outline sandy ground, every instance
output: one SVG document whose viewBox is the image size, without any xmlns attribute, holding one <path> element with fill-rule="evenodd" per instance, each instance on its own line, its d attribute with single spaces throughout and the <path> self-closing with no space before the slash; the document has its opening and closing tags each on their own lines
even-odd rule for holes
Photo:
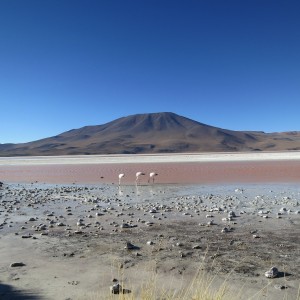
<svg viewBox="0 0 300 300">
<path fill-rule="evenodd" d="M 225 281 L 228 289 L 226 299 L 298 299 L 300 255 L 300 187 L 297 182 L 299 160 L 296 152 L 294 158 L 289 159 L 283 154 L 275 159 L 265 160 L 255 159 L 223 161 L 215 158 L 211 161 L 184 161 L 161 162 L 142 162 L 140 157 L 133 161 L 97 163 L 86 162 L 83 157 L 78 164 L 71 163 L 65 158 L 57 164 L 37 162 L 32 163 L 9 159 L 0 159 L 1 179 L 4 183 L 0 192 L 0 299 L 111 299 L 117 299 L 116 295 L 109 295 L 113 277 L 119 279 L 124 287 L 139 295 L 143 285 L 155 282 L 158 290 L 165 289 L 178 295 L 180 289 L 190 285 L 198 272 L 201 278 L 214 275 L 213 290 Z M 138 186 L 127 184 L 134 182 L 134 175 L 137 170 L 159 172 L 155 184 L 148 184 L 146 175 Z M 278 277 L 268 280 L 263 273 L 275 265 L 279 270 Z M 117 175 L 123 171 L 126 175 L 121 186 L 117 186 Z M 127 241 L 137 247 L 132 250 L 125 249 Z M 13 262 L 22 262 L 24 266 L 10 267 Z M 229 218 L 230 211 L 235 212 L 235 217 Z M 88 178 L 89 171 L 97 175 Z M 177 184 L 164 184 L 169 181 Z M 242 174 L 249 174 L 241 179 Z M 172 177 L 176 171 L 179 175 Z M 196 182 L 190 179 L 196 177 Z"/>
</svg>

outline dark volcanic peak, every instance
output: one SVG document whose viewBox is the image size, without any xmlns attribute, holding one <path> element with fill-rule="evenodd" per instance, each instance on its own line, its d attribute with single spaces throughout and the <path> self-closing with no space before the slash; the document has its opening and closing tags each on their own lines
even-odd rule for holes
<svg viewBox="0 0 300 300">
<path fill-rule="evenodd" d="M 80 136 L 100 133 L 103 134 L 109 133 L 110 134 L 116 133 L 121 134 L 132 134 L 136 135 L 143 134 L 149 132 L 153 133 L 159 131 L 165 131 L 172 130 L 170 131 L 185 130 L 198 125 L 208 126 L 195 121 L 178 115 L 173 113 L 167 112 L 159 113 L 138 114 L 120 118 L 110 122 L 103 125 L 90 126 L 86 126 L 79 129 L 74 129 L 60 135 L 65 137 L 69 136 L 80 135 Z"/>
<path fill-rule="evenodd" d="M 184 128 L 188 128 L 195 125 L 200 123 L 172 113 L 165 112 L 163 113 L 139 114 L 121 118 L 107 124 L 111 126 L 110 128 L 123 128 L 124 130 L 137 131 L 143 130 L 148 131 L 154 130 L 157 131 L 168 130 L 173 129 Z"/>
<path fill-rule="evenodd" d="M 162 113 L 138 114 L 120 118 L 102 125 L 91 126 L 87 126 L 65 132 L 56 136 L 28 143 L 18 144 L 0 144 L 0 156 L 43 155 L 98 154 L 144 153 L 208 152 L 227 151 L 300 150 L 300 132 L 291 132 L 267 134 L 260 132 L 253 132 L 233 131 L 215 127 L 204 124 L 170 112 L 164 112 Z"/>
</svg>

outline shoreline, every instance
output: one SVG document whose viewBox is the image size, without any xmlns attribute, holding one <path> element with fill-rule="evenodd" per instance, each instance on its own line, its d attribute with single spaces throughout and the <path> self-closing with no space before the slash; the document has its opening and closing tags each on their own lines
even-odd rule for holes
<svg viewBox="0 0 300 300">
<path fill-rule="evenodd" d="M 135 164 L 140 163 L 171 163 L 186 162 L 184 163 L 193 162 L 224 162 L 245 161 L 243 162 L 252 161 L 273 161 L 300 160 L 300 151 L 287 151 L 285 152 L 225 152 L 203 153 L 180 153 L 172 154 L 174 153 L 166 154 L 126 154 L 96 155 L 84 155 L 40 156 L 34 156 L 4 157 L 0 157 L 0 166 L 15 165 L 35 165 L 58 164 L 112 164 L 131 163 Z"/>
</svg>

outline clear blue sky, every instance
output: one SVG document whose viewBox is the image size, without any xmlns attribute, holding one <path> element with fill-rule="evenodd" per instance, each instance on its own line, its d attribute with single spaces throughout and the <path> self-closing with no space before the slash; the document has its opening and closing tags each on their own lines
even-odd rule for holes
<svg viewBox="0 0 300 300">
<path fill-rule="evenodd" d="M 235 130 L 262 130 L 266 132 L 300 130 L 300 1 L 281 0 L 201 0 L 105 0 L 0 0 L 0 143 L 31 141 L 87 125 L 99 125 L 123 116 L 139 113 L 170 111 L 210 125 Z"/>
</svg>

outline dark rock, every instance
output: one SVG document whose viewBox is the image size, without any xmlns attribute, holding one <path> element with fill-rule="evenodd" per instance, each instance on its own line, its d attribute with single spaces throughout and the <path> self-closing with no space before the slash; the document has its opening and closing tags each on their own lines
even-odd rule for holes
<svg viewBox="0 0 300 300">
<path fill-rule="evenodd" d="M 13 262 L 15 263 L 11 263 L 10 267 L 21 267 L 26 265 L 22 262 Z"/>
</svg>

